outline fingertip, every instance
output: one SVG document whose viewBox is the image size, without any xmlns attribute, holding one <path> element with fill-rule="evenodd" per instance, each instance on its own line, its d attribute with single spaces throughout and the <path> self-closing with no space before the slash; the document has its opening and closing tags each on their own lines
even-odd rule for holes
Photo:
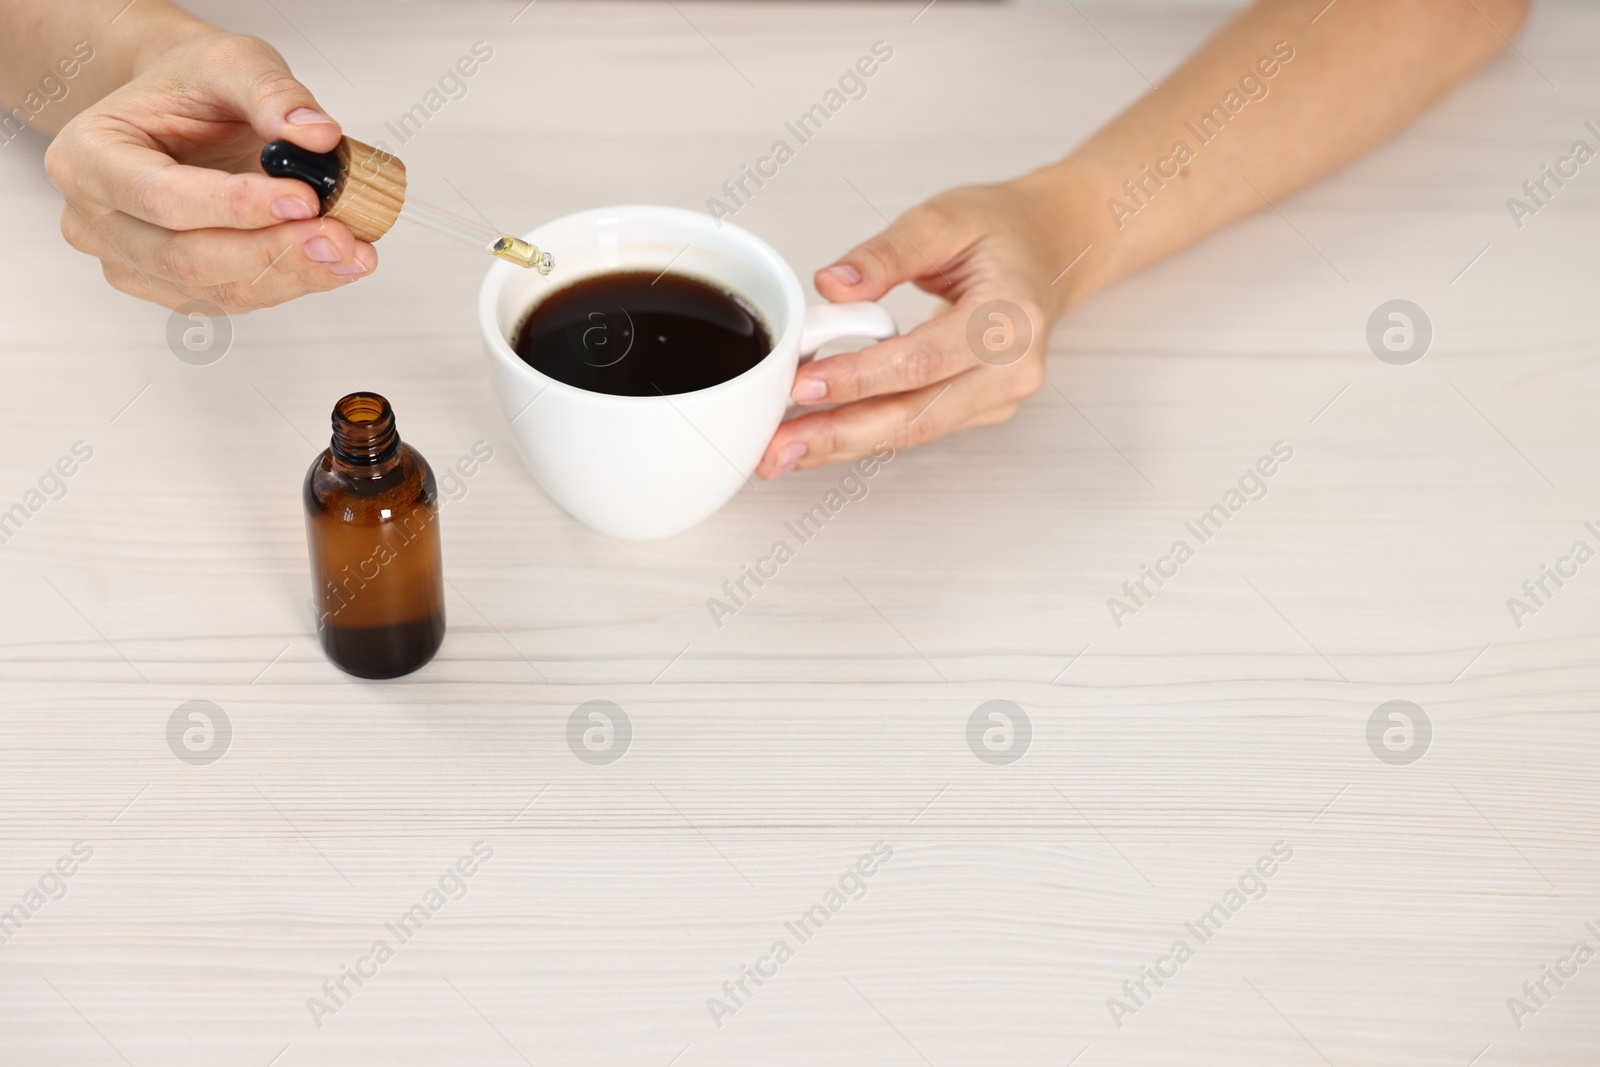
<svg viewBox="0 0 1600 1067">
<path fill-rule="evenodd" d="M 277 136 L 307 150 L 320 153 L 331 151 L 337 147 L 343 136 L 341 127 L 335 120 L 319 110 L 303 106 L 292 109 L 283 118 Z"/>
<path fill-rule="evenodd" d="M 360 243 L 340 221 L 323 217 L 316 219 L 292 224 L 288 231 L 291 241 L 299 245 L 306 262 L 329 270 L 335 265 L 353 262 L 360 252 Z"/>
<path fill-rule="evenodd" d="M 344 137 L 338 126 L 319 125 L 314 127 L 301 128 L 287 127 L 281 135 L 281 139 L 290 141 L 299 147 L 313 153 L 324 154 L 336 150 Z"/>
<path fill-rule="evenodd" d="M 828 383 L 819 373 L 800 375 L 796 380 L 791 392 L 791 399 L 798 404 L 815 404 L 823 402 L 828 394 Z"/>
<path fill-rule="evenodd" d="M 329 240 L 338 249 L 338 262 L 347 261 L 356 255 L 363 246 L 371 251 L 371 245 L 357 239 L 342 220 L 324 215 L 303 224 L 302 240 L 308 241 L 319 235 Z M 372 259 L 375 263 L 375 252 Z"/>
<path fill-rule="evenodd" d="M 769 449 L 758 466 L 756 474 L 764 480 L 771 480 L 793 471 L 808 452 L 808 446 L 805 441 L 796 439 L 779 446 L 769 445 Z"/>
<path fill-rule="evenodd" d="M 859 267 L 849 262 L 841 262 L 824 269 L 823 273 L 843 285 L 849 287 L 859 285 L 864 279 L 863 273 Z"/>
<path fill-rule="evenodd" d="M 306 107 L 299 107 L 292 110 L 286 115 L 285 120 L 292 126 L 336 125 L 330 117 L 320 111 Z"/>
<path fill-rule="evenodd" d="M 795 440 L 786 444 L 775 454 L 774 461 L 781 471 L 793 468 L 808 452 L 808 445 L 803 440 Z"/>
<path fill-rule="evenodd" d="M 821 294 L 831 300 L 849 299 L 856 295 L 853 291 L 863 285 L 865 279 L 862 271 L 856 264 L 846 261 L 841 261 L 816 272 L 814 283 Z"/>
<path fill-rule="evenodd" d="M 309 195 L 298 192 L 293 192 L 273 198 L 269 206 L 269 211 L 273 218 L 279 221 L 302 221 L 314 218 L 319 214 L 319 206 L 314 195 Z"/>
<path fill-rule="evenodd" d="M 377 266 L 377 252 L 371 244 L 358 241 L 354 251 L 349 260 L 329 266 L 331 271 L 346 280 L 355 280 L 371 274 Z"/>
<path fill-rule="evenodd" d="M 304 254 L 310 262 L 328 265 L 340 263 L 344 258 L 333 241 L 328 237 L 319 233 L 305 242 L 303 246 Z"/>
</svg>

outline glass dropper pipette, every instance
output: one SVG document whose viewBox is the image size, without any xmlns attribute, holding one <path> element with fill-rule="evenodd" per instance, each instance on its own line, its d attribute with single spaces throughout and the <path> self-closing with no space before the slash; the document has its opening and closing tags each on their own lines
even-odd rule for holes
<svg viewBox="0 0 1600 1067">
<path fill-rule="evenodd" d="M 477 222 L 406 195 L 398 217 L 421 228 L 485 249 L 491 254 L 548 275 L 553 268 L 552 257 L 523 239 L 506 234 L 484 223 Z"/>
</svg>

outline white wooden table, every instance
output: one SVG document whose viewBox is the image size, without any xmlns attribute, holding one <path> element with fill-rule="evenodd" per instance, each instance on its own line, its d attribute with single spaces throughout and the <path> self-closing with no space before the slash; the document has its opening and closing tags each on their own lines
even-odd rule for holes
<svg viewBox="0 0 1600 1067">
<path fill-rule="evenodd" d="M 6 255 L 0 261 L 0 510 L 19 502 L 78 440 L 94 453 L 0 550 L 0 905 L 28 915 L 0 944 L 0 1065 L 41 1065 L 670 1064 L 1584 1065 L 1600 1057 L 1600 962 L 1587 962 L 1518 1026 L 1506 1002 L 1600 926 L 1599 562 L 1588 563 L 1518 628 L 1505 602 L 1600 523 L 1595 300 L 1600 173 L 1592 164 L 1519 232 L 1504 202 L 1600 117 L 1600 10 L 1544 3 L 1519 44 L 1394 142 L 1314 189 L 1089 302 L 1052 339 L 1051 386 L 1009 423 L 903 454 L 721 630 L 704 604 L 838 479 L 819 470 L 746 491 L 697 531 L 657 544 L 614 542 L 578 526 L 544 498 L 515 457 L 489 394 L 471 308 L 484 263 L 427 233 L 394 232 L 378 275 L 348 290 L 238 320 L 226 358 L 192 367 L 167 349 L 167 312 L 121 297 L 61 241 L 36 142 L 0 148 Z M 495 49 L 483 71 L 402 150 L 420 196 L 519 229 L 588 205 L 639 201 L 698 206 L 880 38 L 896 58 L 739 216 L 807 273 L 919 199 L 953 183 L 1002 177 L 1057 156 L 1177 62 L 1222 16 L 937 4 L 794 5 L 537 3 L 381 4 L 205 4 L 205 15 L 273 39 L 351 132 L 377 137 L 479 39 Z M 357 683 L 326 663 L 312 636 L 299 487 L 337 396 L 362 387 L 391 397 L 404 435 L 442 470 L 482 438 L 498 451 L 444 514 L 451 632 L 433 665 L 393 684 Z M 1279 440 L 1294 457 L 1120 629 L 1106 605 Z M 1390 366 L 1367 349 L 1368 315 L 1397 297 L 1424 308 L 1435 336 L 1420 362 Z M 573 709 L 596 699 L 624 708 L 633 733 L 622 759 L 586 763 L 566 741 Z M 1391 699 L 1424 708 L 1432 732 L 1421 760 L 1391 764 L 1368 746 L 1369 717 Z M 979 760 L 967 739 L 974 709 L 998 699 L 1025 709 L 1032 740 L 1013 763 Z M 168 744 L 168 719 L 196 699 L 220 706 L 232 728 L 221 760 L 187 763 Z M 894 855 L 807 941 L 788 929 L 880 840 Z M 404 943 L 388 929 L 481 840 L 494 855 Z M 1277 842 L 1294 854 L 1203 943 L 1189 929 Z M 308 1003 L 383 939 L 395 953 L 317 1025 Z M 722 989 L 783 939 L 794 955 L 737 1003 Z M 1194 954 L 1136 1004 L 1123 990 L 1182 938 Z M 929 310 L 919 295 L 890 300 L 907 325 Z"/>
</svg>

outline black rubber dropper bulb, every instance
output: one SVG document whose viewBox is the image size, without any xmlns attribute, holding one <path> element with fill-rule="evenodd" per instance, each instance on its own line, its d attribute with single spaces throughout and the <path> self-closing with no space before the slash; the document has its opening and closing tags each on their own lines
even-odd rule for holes
<svg viewBox="0 0 1600 1067">
<path fill-rule="evenodd" d="M 311 186 L 322 201 L 326 201 L 336 190 L 340 175 L 340 163 L 337 152 L 314 153 L 286 141 L 274 141 L 264 147 L 260 157 L 262 168 L 269 176 L 295 178 Z"/>
</svg>

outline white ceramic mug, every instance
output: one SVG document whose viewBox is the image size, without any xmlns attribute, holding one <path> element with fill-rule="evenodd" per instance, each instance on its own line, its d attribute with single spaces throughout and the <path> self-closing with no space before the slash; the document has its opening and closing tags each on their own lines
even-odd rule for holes
<svg viewBox="0 0 1600 1067">
<path fill-rule="evenodd" d="M 716 511 L 750 478 L 785 411 L 800 358 L 844 337 L 886 338 L 897 332 L 890 314 L 876 303 L 806 305 L 797 274 L 775 250 L 749 232 L 700 212 L 658 206 L 623 206 L 580 212 L 551 222 L 524 236 L 556 259 L 549 279 L 502 261 L 491 267 L 480 292 L 479 315 L 494 391 L 513 431 L 518 449 L 544 491 L 572 516 L 602 532 L 630 540 L 665 537 L 690 528 Z M 762 318 L 775 344 L 763 361 L 737 377 L 698 391 L 661 396 L 624 396 L 588 391 L 555 380 L 527 365 L 509 342 L 531 307 L 558 288 L 602 274 L 620 271 L 662 271 L 670 269 L 741 296 Z"/>
</svg>

